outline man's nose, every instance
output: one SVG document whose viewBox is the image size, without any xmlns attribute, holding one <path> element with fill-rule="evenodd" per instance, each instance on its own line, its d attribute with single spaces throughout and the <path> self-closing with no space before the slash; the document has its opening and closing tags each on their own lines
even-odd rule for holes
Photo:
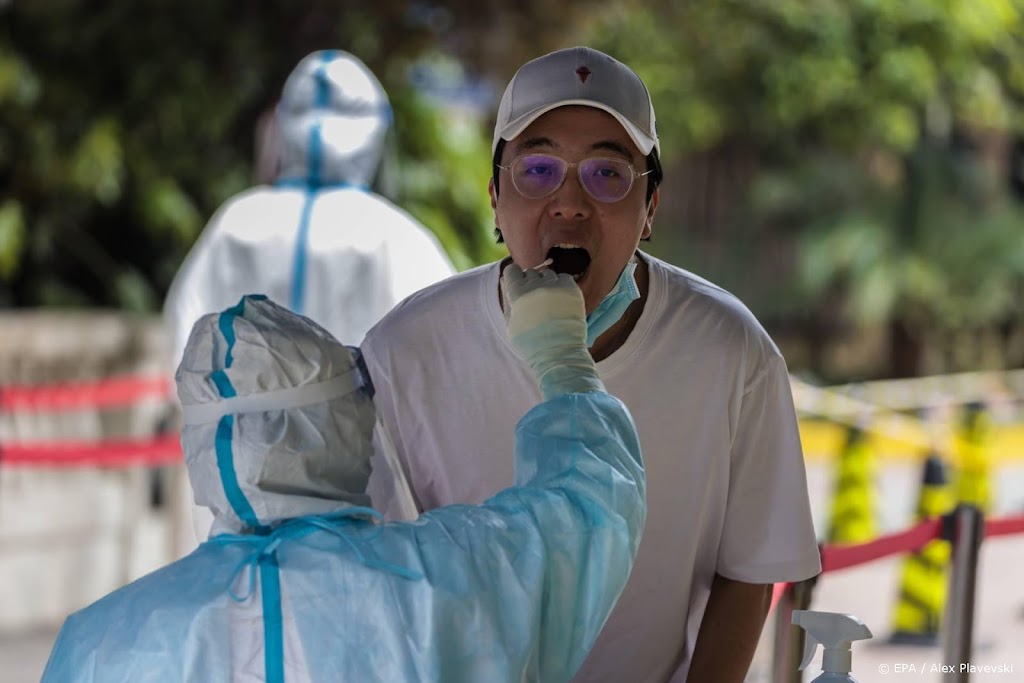
<svg viewBox="0 0 1024 683">
<path fill-rule="evenodd" d="M 584 219 L 590 216 L 592 209 L 592 199 L 581 184 L 577 168 L 568 169 L 566 177 L 562 184 L 553 195 L 549 203 L 549 210 L 551 217 L 566 219 Z"/>
</svg>

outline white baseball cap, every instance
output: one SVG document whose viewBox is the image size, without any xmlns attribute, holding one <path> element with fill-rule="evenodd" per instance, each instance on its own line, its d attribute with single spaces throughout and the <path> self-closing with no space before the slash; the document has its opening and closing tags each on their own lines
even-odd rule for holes
<svg viewBox="0 0 1024 683">
<path fill-rule="evenodd" d="M 512 140 L 541 115 L 560 106 L 573 105 L 591 106 L 606 111 L 617 119 L 643 154 L 648 155 L 653 150 L 661 153 L 655 125 L 655 113 L 648 90 L 637 74 L 629 67 L 608 55 L 588 47 L 574 47 L 555 51 L 530 61 L 520 67 L 509 83 L 500 102 L 492 145 L 492 155 L 496 150 L 499 140 Z"/>
</svg>

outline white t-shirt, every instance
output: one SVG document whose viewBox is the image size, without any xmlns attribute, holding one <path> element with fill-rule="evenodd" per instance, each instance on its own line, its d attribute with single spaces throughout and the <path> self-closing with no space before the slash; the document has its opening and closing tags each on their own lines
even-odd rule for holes
<svg viewBox="0 0 1024 683">
<path fill-rule="evenodd" d="M 575 681 L 622 683 L 684 682 L 714 574 L 754 584 L 802 580 L 820 571 L 798 429 L 785 363 L 774 343 L 744 305 L 724 290 L 681 269 L 639 252 L 649 268 L 649 290 L 643 313 L 625 343 L 597 366 L 609 392 L 624 401 L 636 421 L 648 479 L 648 515 L 637 559 L 626 588 Z M 404 301 L 370 331 L 362 346 L 375 389 L 379 415 L 421 511 L 452 503 L 478 503 L 513 482 L 513 431 L 517 420 L 541 398 L 531 371 L 510 346 L 498 297 L 499 263 L 493 263 L 461 274 L 419 292 Z M 394 517 L 398 509 L 393 477 L 383 461 L 375 461 L 369 489 L 376 508 Z"/>
</svg>

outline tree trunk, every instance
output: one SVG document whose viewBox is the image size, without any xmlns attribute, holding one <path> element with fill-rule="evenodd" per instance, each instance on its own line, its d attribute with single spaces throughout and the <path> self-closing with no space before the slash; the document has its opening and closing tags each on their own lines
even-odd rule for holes
<svg viewBox="0 0 1024 683">
<path fill-rule="evenodd" d="M 902 320 L 892 320 L 889 325 L 890 348 L 889 355 L 889 378 L 905 378 L 919 376 L 923 354 L 923 344 L 919 337 Z"/>
</svg>

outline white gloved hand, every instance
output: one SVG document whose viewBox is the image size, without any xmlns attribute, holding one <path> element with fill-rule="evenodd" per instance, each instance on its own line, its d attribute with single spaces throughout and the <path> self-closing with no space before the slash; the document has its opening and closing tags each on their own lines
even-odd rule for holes
<svg viewBox="0 0 1024 683">
<path fill-rule="evenodd" d="M 587 348 L 587 333 L 584 296 L 570 275 L 556 273 L 548 268 L 523 270 L 512 262 L 503 271 L 502 284 L 508 333 L 513 346 L 521 357 L 531 366 L 538 381 L 544 399 L 548 400 L 562 394 L 605 390 Z"/>
</svg>

